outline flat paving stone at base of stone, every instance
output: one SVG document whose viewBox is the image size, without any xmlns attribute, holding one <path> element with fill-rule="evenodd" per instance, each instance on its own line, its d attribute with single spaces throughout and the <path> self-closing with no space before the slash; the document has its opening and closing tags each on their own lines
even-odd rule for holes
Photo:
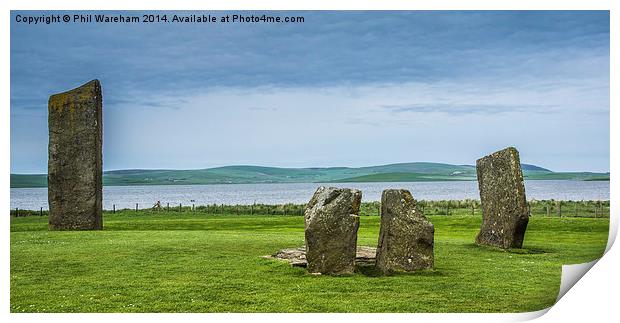
<svg viewBox="0 0 620 323">
<path fill-rule="evenodd" d="M 288 261 L 292 266 L 297 267 L 307 267 L 306 251 L 304 246 L 303 247 L 295 248 L 284 249 L 280 250 L 272 255 L 267 256 L 263 256 L 263 258 L 268 259 L 278 259 Z M 373 247 L 365 246 L 357 246 L 356 254 L 355 265 L 374 265 L 376 256 L 377 249 Z"/>
</svg>

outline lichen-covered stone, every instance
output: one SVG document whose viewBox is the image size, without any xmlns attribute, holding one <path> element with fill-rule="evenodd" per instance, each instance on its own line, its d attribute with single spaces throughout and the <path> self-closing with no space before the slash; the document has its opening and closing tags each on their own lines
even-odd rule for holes
<svg viewBox="0 0 620 323">
<path fill-rule="evenodd" d="M 434 264 L 434 226 L 422 213 L 416 206 L 416 202 L 408 190 L 400 189 L 389 189 L 383 191 L 381 201 L 381 222 L 376 259 L 376 266 L 382 272 L 387 274 L 399 271 L 407 272 L 425 269 L 432 269 Z"/>
<path fill-rule="evenodd" d="M 505 248 L 521 248 L 529 218 L 529 212 L 526 200 L 523 178 L 518 151 L 513 146 L 477 160 L 476 167 L 483 215 L 481 229 L 476 239 L 478 244 Z"/>
<path fill-rule="evenodd" d="M 49 225 L 50 230 L 91 230 L 102 229 L 102 100 L 101 87 L 98 80 L 93 80 L 75 89 L 62 93 L 53 95 L 49 98 L 48 111 L 49 138 L 48 179 Z"/>
<path fill-rule="evenodd" d="M 308 204 L 304 213 L 305 221 L 305 232 L 307 267 L 309 272 L 315 273 L 339 275 L 344 274 L 353 274 L 355 267 L 357 233 L 359 226 L 359 212 L 361 201 L 361 191 L 353 189 L 347 189 L 319 187 Z"/>
</svg>

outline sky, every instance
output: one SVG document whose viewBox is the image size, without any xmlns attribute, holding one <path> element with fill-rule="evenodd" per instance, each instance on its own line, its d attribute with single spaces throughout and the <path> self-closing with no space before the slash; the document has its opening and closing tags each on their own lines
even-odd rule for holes
<svg viewBox="0 0 620 323">
<path fill-rule="evenodd" d="M 610 103 L 609 13 L 605 11 L 505 11 L 254 12 L 276 16 L 304 16 L 304 23 L 152 24 L 89 24 L 67 23 L 30 25 L 16 22 L 16 15 L 51 15 L 59 12 L 11 12 L 11 173 L 45 173 L 47 169 L 47 102 L 50 95 L 72 89 L 95 78 L 101 81 L 103 93 L 104 133 L 104 170 L 141 168 L 194 169 L 231 165 L 254 165 L 286 167 L 364 166 L 421 161 L 474 165 L 477 158 L 512 145 L 520 151 L 521 161 L 558 171 L 609 171 L 610 139 L 609 119 Z M 253 13 L 212 11 L 203 13 L 217 16 Z M 168 16 L 190 12 L 165 12 Z"/>
</svg>

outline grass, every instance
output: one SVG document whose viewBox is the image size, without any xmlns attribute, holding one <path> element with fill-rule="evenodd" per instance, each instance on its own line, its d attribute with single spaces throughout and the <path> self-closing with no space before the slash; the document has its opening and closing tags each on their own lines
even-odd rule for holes
<svg viewBox="0 0 620 323">
<path fill-rule="evenodd" d="M 530 219 L 523 250 L 506 251 L 473 245 L 480 223 L 480 216 L 429 216 L 435 227 L 435 270 L 384 277 L 366 272 L 344 277 L 314 276 L 280 261 L 260 258 L 283 248 L 300 246 L 304 244 L 303 217 L 297 216 L 205 215 L 188 212 L 126 211 L 104 214 L 104 231 L 47 232 L 47 217 L 11 217 L 10 312 L 517 312 L 538 310 L 551 306 L 557 297 L 562 264 L 587 262 L 601 256 L 607 241 L 609 218 L 557 218 L 535 216 Z M 362 216 L 357 245 L 375 246 L 378 238 L 379 216 Z"/>
</svg>

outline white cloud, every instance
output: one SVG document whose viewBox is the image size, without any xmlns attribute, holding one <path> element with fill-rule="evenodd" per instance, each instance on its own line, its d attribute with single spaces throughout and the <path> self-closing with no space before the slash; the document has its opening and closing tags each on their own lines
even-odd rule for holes
<svg viewBox="0 0 620 323">
<path fill-rule="evenodd" d="M 609 141 L 608 117 L 609 105 L 606 89 L 600 82 L 584 80 L 580 83 L 562 82 L 556 87 L 548 87 L 541 91 L 541 83 L 496 85 L 482 80 L 471 79 L 457 82 L 414 83 L 324 87 L 295 87 L 211 88 L 181 97 L 155 95 L 141 99 L 148 102 L 169 102 L 163 107 L 126 102 L 105 107 L 110 120 L 105 125 L 107 155 L 111 168 L 143 167 L 199 168 L 235 164 L 254 164 L 280 166 L 355 166 L 421 160 L 471 164 L 478 156 L 504 146 L 515 145 L 522 150 L 524 161 L 556 169 L 606 170 L 605 165 L 590 164 L 592 160 L 579 155 L 608 154 L 607 146 L 599 141 Z M 551 158 L 568 152 L 577 152 L 570 160 Z"/>
</svg>

